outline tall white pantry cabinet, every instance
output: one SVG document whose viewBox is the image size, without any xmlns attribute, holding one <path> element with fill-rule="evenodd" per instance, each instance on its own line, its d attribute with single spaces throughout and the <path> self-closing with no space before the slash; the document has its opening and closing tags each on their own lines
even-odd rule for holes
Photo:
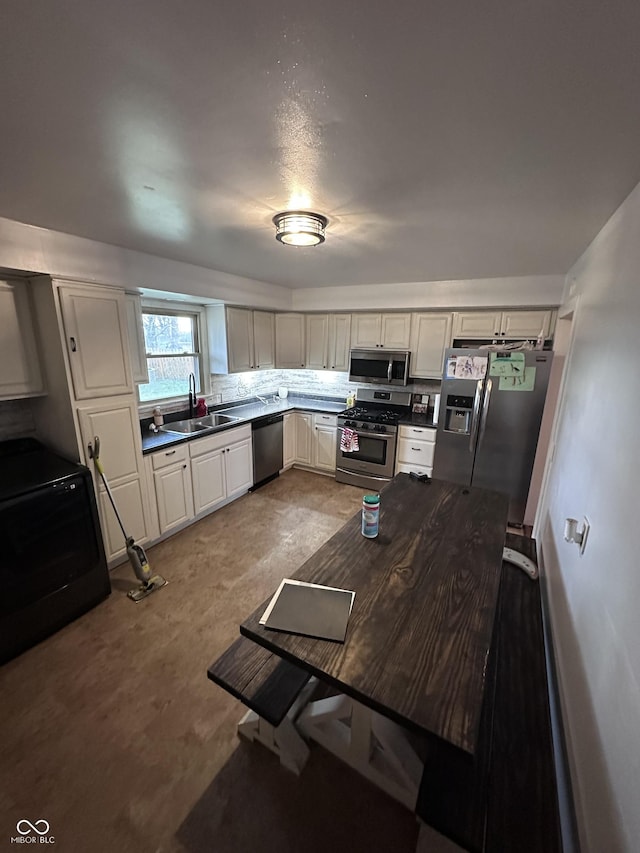
<svg viewBox="0 0 640 853">
<path fill-rule="evenodd" d="M 34 400 L 32 408 L 39 436 L 58 451 L 85 464 L 91 469 L 95 484 L 104 544 L 108 563 L 119 562 L 125 555 L 124 538 L 106 493 L 89 455 L 88 446 L 97 436 L 100 440 L 100 457 L 126 531 L 141 545 L 154 538 L 156 524 L 150 508 L 142 455 L 137 406 L 132 375 L 124 291 L 116 288 L 51 279 L 45 275 L 32 279 L 33 302 L 47 380 L 48 396 Z"/>
</svg>

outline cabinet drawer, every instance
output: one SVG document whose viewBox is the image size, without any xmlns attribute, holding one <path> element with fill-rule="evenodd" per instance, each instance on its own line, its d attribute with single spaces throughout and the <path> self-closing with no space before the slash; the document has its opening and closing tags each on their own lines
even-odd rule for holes
<svg viewBox="0 0 640 853">
<path fill-rule="evenodd" d="M 192 440 L 189 444 L 189 452 L 191 459 L 201 455 L 221 448 L 225 448 L 238 441 L 251 438 L 251 425 L 247 424 L 243 426 L 227 430 L 201 438 Z"/>
<path fill-rule="evenodd" d="M 171 447 L 164 451 L 157 452 L 151 455 L 152 466 L 154 471 L 175 463 L 187 461 L 188 453 L 187 444 L 176 447 Z"/>
<path fill-rule="evenodd" d="M 337 427 L 337 416 L 330 414 L 315 414 L 314 419 L 314 425 L 318 426 Z"/>
<path fill-rule="evenodd" d="M 414 464 L 425 466 L 432 466 L 435 447 L 435 442 L 429 442 L 417 439 L 413 439 L 399 438 L 397 456 L 399 462 Z"/>
<path fill-rule="evenodd" d="M 436 439 L 437 431 L 435 428 L 401 425 L 399 429 L 399 439 L 413 439 L 435 443 Z"/>
</svg>

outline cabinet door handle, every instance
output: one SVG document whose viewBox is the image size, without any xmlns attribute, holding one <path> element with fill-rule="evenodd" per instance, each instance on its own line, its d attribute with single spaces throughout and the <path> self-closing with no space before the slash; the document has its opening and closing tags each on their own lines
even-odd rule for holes
<svg viewBox="0 0 640 853">
<path fill-rule="evenodd" d="M 72 352 L 76 352 L 77 350 L 76 340 L 73 336 L 69 338 L 70 342 L 70 347 Z"/>
<path fill-rule="evenodd" d="M 176 452 L 175 448 L 174 450 L 170 451 L 165 453 L 165 456 L 170 456 L 175 454 Z"/>
<path fill-rule="evenodd" d="M 183 469 L 186 469 L 187 467 L 187 465 L 185 464 L 183 464 Z"/>
<path fill-rule="evenodd" d="M 412 447 L 411 449 L 414 451 L 419 452 L 421 452 L 421 448 Z"/>
</svg>

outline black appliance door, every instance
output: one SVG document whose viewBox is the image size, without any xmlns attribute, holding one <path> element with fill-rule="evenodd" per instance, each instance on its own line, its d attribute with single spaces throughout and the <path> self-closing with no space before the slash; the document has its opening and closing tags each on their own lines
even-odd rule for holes
<svg viewBox="0 0 640 853">
<path fill-rule="evenodd" d="M 339 429 L 337 452 L 337 468 L 345 471 L 369 474 L 378 477 L 385 477 L 392 478 L 395 459 L 395 449 L 396 439 L 395 435 L 368 434 L 363 431 L 358 432 L 359 451 L 349 452 L 341 451 L 339 440 L 341 432 Z"/>
<path fill-rule="evenodd" d="M 352 351 L 350 363 L 350 381 L 367 381 L 372 382 L 388 383 L 390 379 L 390 355 L 383 353 L 375 353 Z"/>
<path fill-rule="evenodd" d="M 0 617 L 17 612 L 34 602 L 67 586 L 99 565 L 101 558 L 92 512 L 92 503 L 87 491 L 90 486 L 88 478 L 80 475 L 51 484 L 18 497 L 0 502 Z"/>
</svg>

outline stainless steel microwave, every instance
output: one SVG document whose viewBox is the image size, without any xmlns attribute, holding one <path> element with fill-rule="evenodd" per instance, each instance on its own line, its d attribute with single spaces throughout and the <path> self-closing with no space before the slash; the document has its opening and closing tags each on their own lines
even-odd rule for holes
<svg viewBox="0 0 640 853">
<path fill-rule="evenodd" d="M 381 349 L 372 350 L 358 349 L 352 349 L 350 353 L 350 366 L 349 377 L 350 381 L 373 383 L 387 385 L 406 385 L 409 380 L 409 369 L 410 353 L 406 351 L 392 351 Z"/>
</svg>

